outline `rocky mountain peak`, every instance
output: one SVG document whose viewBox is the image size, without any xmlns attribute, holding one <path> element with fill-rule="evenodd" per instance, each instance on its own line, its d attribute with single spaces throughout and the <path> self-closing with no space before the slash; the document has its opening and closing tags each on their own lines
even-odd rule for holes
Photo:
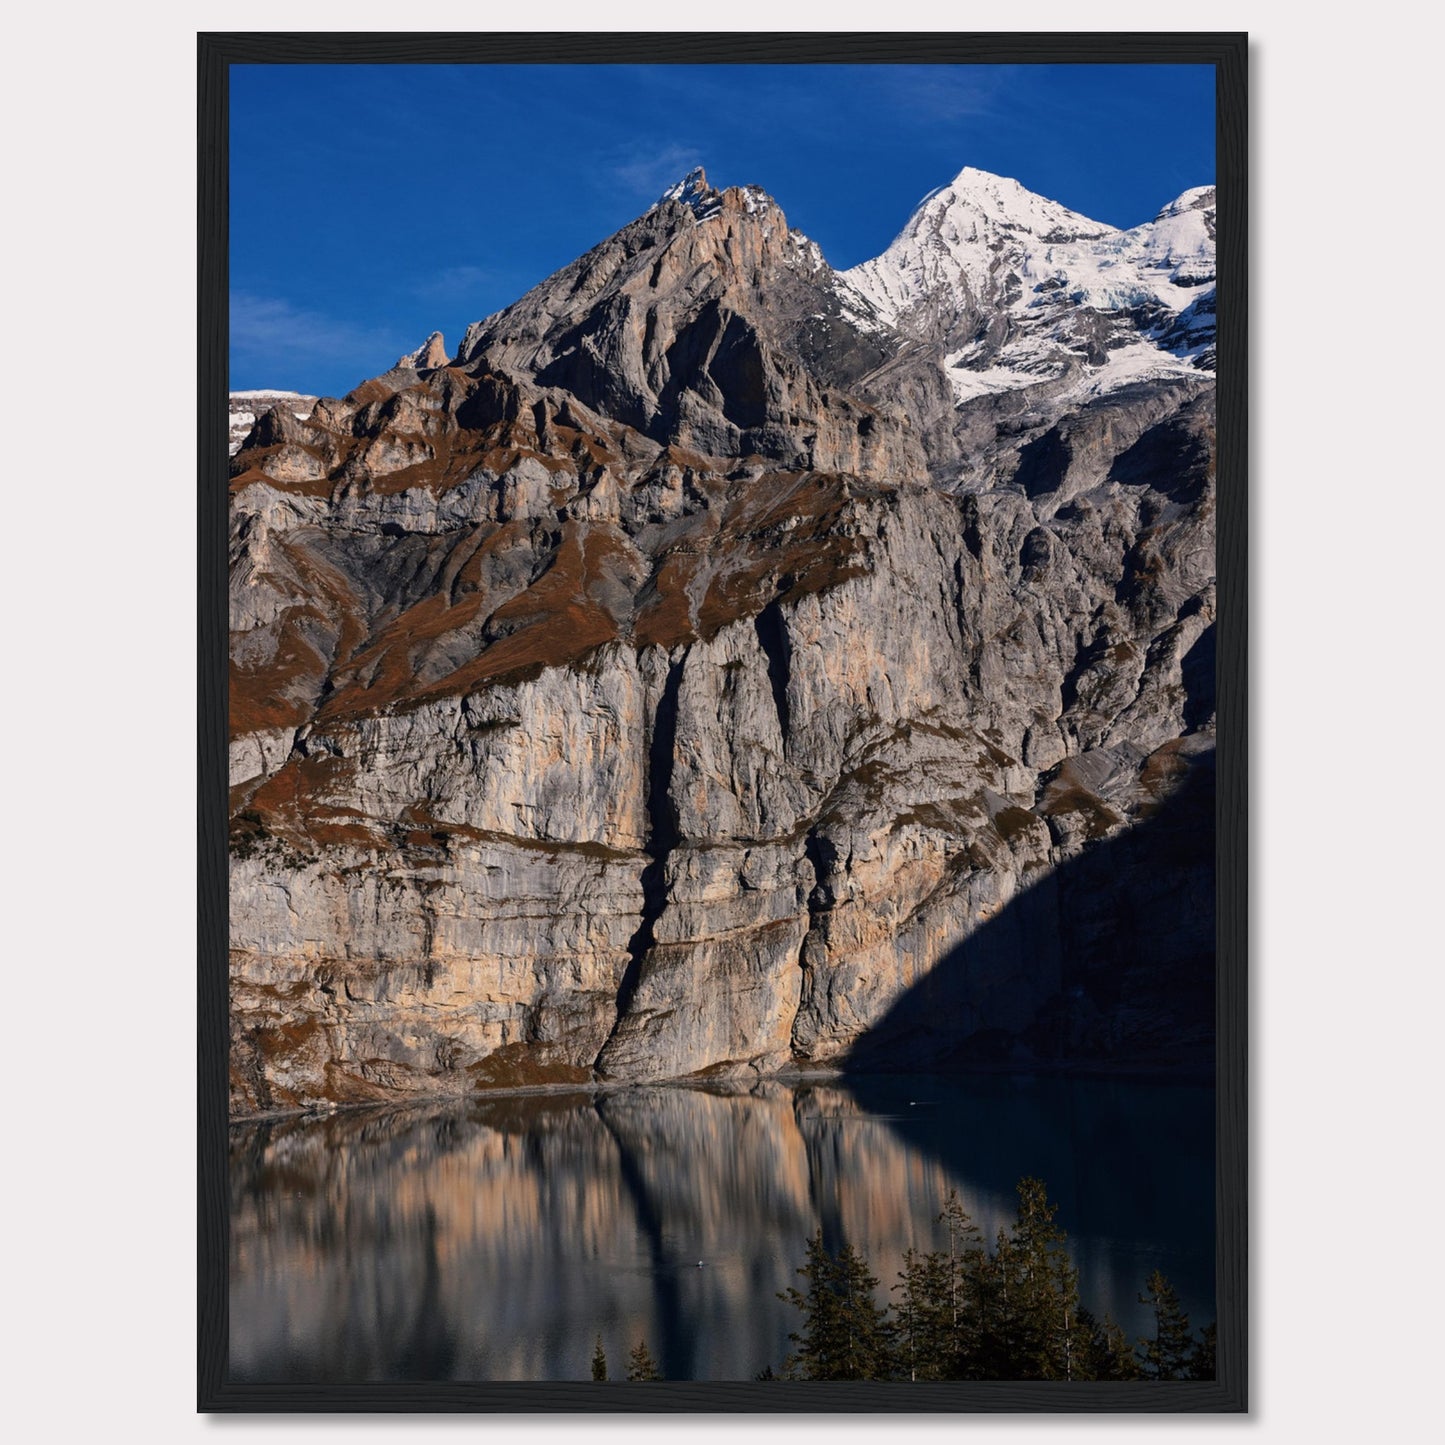
<svg viewBox="0 0 1445 1445">
<path fill-rule="evenodd" d="M 699 220 L 708 219 L 720 210 L 721 194 L 709 185 L 704 168 L 698 165 L 680 180 L 666 190 L 652 209 L 671 202 L 679 203 L 689 208 Z"/>
<path fill-rule="evenodd" d="M 840 275 L 756 188 L 713 189 L 698 169 L 649 211 L 468 332 L 450 365 L 439 335 L 342 399 L 242 395 L 231 404 L 252 423 L 231 466 L 232 1077 L 238 1109 L 267 1110 L 514 1085 L 760 1073 L 844 1062 L 1206 1065 L 1212 1054 L 1212 799 L 1214 626 L 1213 239 L 1206 187 L 1129 232 L 1098 226 L 1004 178 L 969 169 L 928 199 L 883 257 Z"/>
<path fill-rule="evenodd" d="M 754 185 L 730 187 L 720 191 L 709 184 L 703 167 L 698 166 L 669 188 L 649 210 L 648 215 L 670 202 L 688 207 L 697 223 L 709 221 L 721 215 L 766 217 L 779 223 L 783 232 L 787 231 L 786 220 L 777 202 L 761 187 Z"/>
<path fill-rule="evenodd" d="M 662 445 L 677 444 L 704 455 L 764 458 L 784 465 L 898 478 L 920 477 L 924 462 L 916 436 L 902 419 L 850 392 L 852 382 L 884 359 L 887 351 L 842 324 L 829 270 L 813 242 L 790 229 L 782 211 L 767 193 L 754 185 L 715 190 L 699 167 L 669 189 L 655 206 L 504 310 L 467 328 L 457 366 L 519 391 L 503 410 L 573 401 Z"/>
<path fill-rule="evenodd" d="M 417 371 L 435 369 L 446 365 L 449 359 L 443 335 L 440 331 L 433 331 L 418 349 L 398 357 L 393 369 L 402 368 L 409 368 Z"/>
</svg>

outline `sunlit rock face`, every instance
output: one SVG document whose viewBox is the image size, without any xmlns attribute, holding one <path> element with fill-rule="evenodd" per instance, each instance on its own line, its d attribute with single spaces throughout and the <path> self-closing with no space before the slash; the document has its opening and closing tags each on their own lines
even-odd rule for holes
<svg viewBox="0 0 1445 1445">
<path fill-rule="evenodd" d="M 717 192 L 695 176 L 635 222 L 447 349 L 437 335 L 348 396 L 259 414 L 231 465 L 232 1106 L 242 1112 L 529 1084 L 744 1074 L 845 1063 L 1202 1065 L 1211 1037 L 1215 555 L 1211 195 L 1191 192 L 1138 233 L 1075 225 L 1067 247 L 1049 205 L 963 174 L 941 213 L 935 197 L 867 275 L 835 273 L 767 195 L 750 188 Z M 970 327 L 987 341 L 961 386 L 957 348 Z M 1154 290 L 1093 284 L 1103 260 Z M 989 287 L 977 284 L 977 245 L 992 256 Z"/>
<path fill-rule="evenodd" d="M 243 390 L 229 393 L 228 451 L 233 456 L 241 449 L 259 417 L 278 407 L 298 417 L 306 417 L 318 398 L 289 391 Z"/>
</svg>

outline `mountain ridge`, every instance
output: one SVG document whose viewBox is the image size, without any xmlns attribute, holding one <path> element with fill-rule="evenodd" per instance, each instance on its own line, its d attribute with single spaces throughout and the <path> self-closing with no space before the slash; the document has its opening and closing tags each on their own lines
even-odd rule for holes
<svg viewBox="0 0 1445 1445">
<path fill-rule="evenodd" d="M 1183 798 L 1209 796 L 1213 752 L 1213 389 L 1208 281 L 1177 283 L 1208 248 L 1205 189 L 1170 202 L 1150 226 L 1021 249 L 1017 229 L 998 233 L 987 285 L 966 282 L 976 234 L 943 240 L 942 293 L 886 322 L 757 187 L 714 190 L 699 170 L 635 220 L 502 310 L 470 326 L 451 357 L 437 335 L 347 396 L 261 414 L 231 464 L 233 1104 L 241 1111 L 525 1083 L 672 1077 L 844 1064 L 849 1058 L 1199 1067 L 1208 1054 L 1207 982 L 1212 966 L 1212 854 Z M 1156 302 L 1106 307 L 1079 267 L 1110 260 Z M 1149 823 L 1153 845 L 1115 850 L 1115 871 L 1069 866 Z M 1025 294 L 1049 266 L 1078 281 Z M 953 215 L 946 187 L 914 214 Z M 1070 876 L 1103 893 L 1078 910 Z M 903 1006 L 938 987 L 939 1008 Z"/>
<path fill-rule="evenodd" d="M 1212 366 L 1212 314 L 1199 306 L 1202 287 L 1213 283 L 1212 187 L 1196 188 L 1164 206 L 1153 221 L 1125 230 L 1103 225 L 1029 192 L 1017 182 L 967 168 L 953 182 L 927 197 L 882 255 L 838 275 L 849 314 L 861 328 L 897 327 L 938 344 L 957 402 L 1064 382 L 1080 383 L 1080 395 L 1101 395 L 1142 375 L 1182 375 Z M 1179 331 L 1173 323 L 1187 308 L 1195 307 L 1195 323 Z"/>
</svg>

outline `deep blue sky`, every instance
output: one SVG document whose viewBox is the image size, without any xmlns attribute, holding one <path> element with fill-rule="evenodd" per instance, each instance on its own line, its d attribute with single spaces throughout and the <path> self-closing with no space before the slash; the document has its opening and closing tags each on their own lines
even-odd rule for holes
<svg viewBox="0 0 1445 1445">
<path fill-rule="evenodd" d="M 1185 189 L 1214 180 L 1214 72 L 1204 66 L 237 66 L 231 68 L 231 385 L 342 394 L 439 329 L 453 348 L 466 324 L 502 307 L 642 212 L 691 166 L 703 163 L 714 186 L 759 183 L 839 269 L 884 250 L 922 197 L 968 164 L 1008 176 L 1095 219 L 1124 227 L 1140 223 Z"/>
</svg>

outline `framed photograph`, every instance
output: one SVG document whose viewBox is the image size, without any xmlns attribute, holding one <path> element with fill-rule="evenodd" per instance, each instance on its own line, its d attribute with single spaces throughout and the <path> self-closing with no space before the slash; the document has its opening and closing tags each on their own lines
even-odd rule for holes
<svg viewBox="0 0 1445 1445">
<path fill-rule="evenodd" d="M 200 34 L 199 1407 L 204 1411 L 1244 1411 L 1246 1400 L 1246 37 L 1240 34 L 953 35 Z"/>
</svg>

